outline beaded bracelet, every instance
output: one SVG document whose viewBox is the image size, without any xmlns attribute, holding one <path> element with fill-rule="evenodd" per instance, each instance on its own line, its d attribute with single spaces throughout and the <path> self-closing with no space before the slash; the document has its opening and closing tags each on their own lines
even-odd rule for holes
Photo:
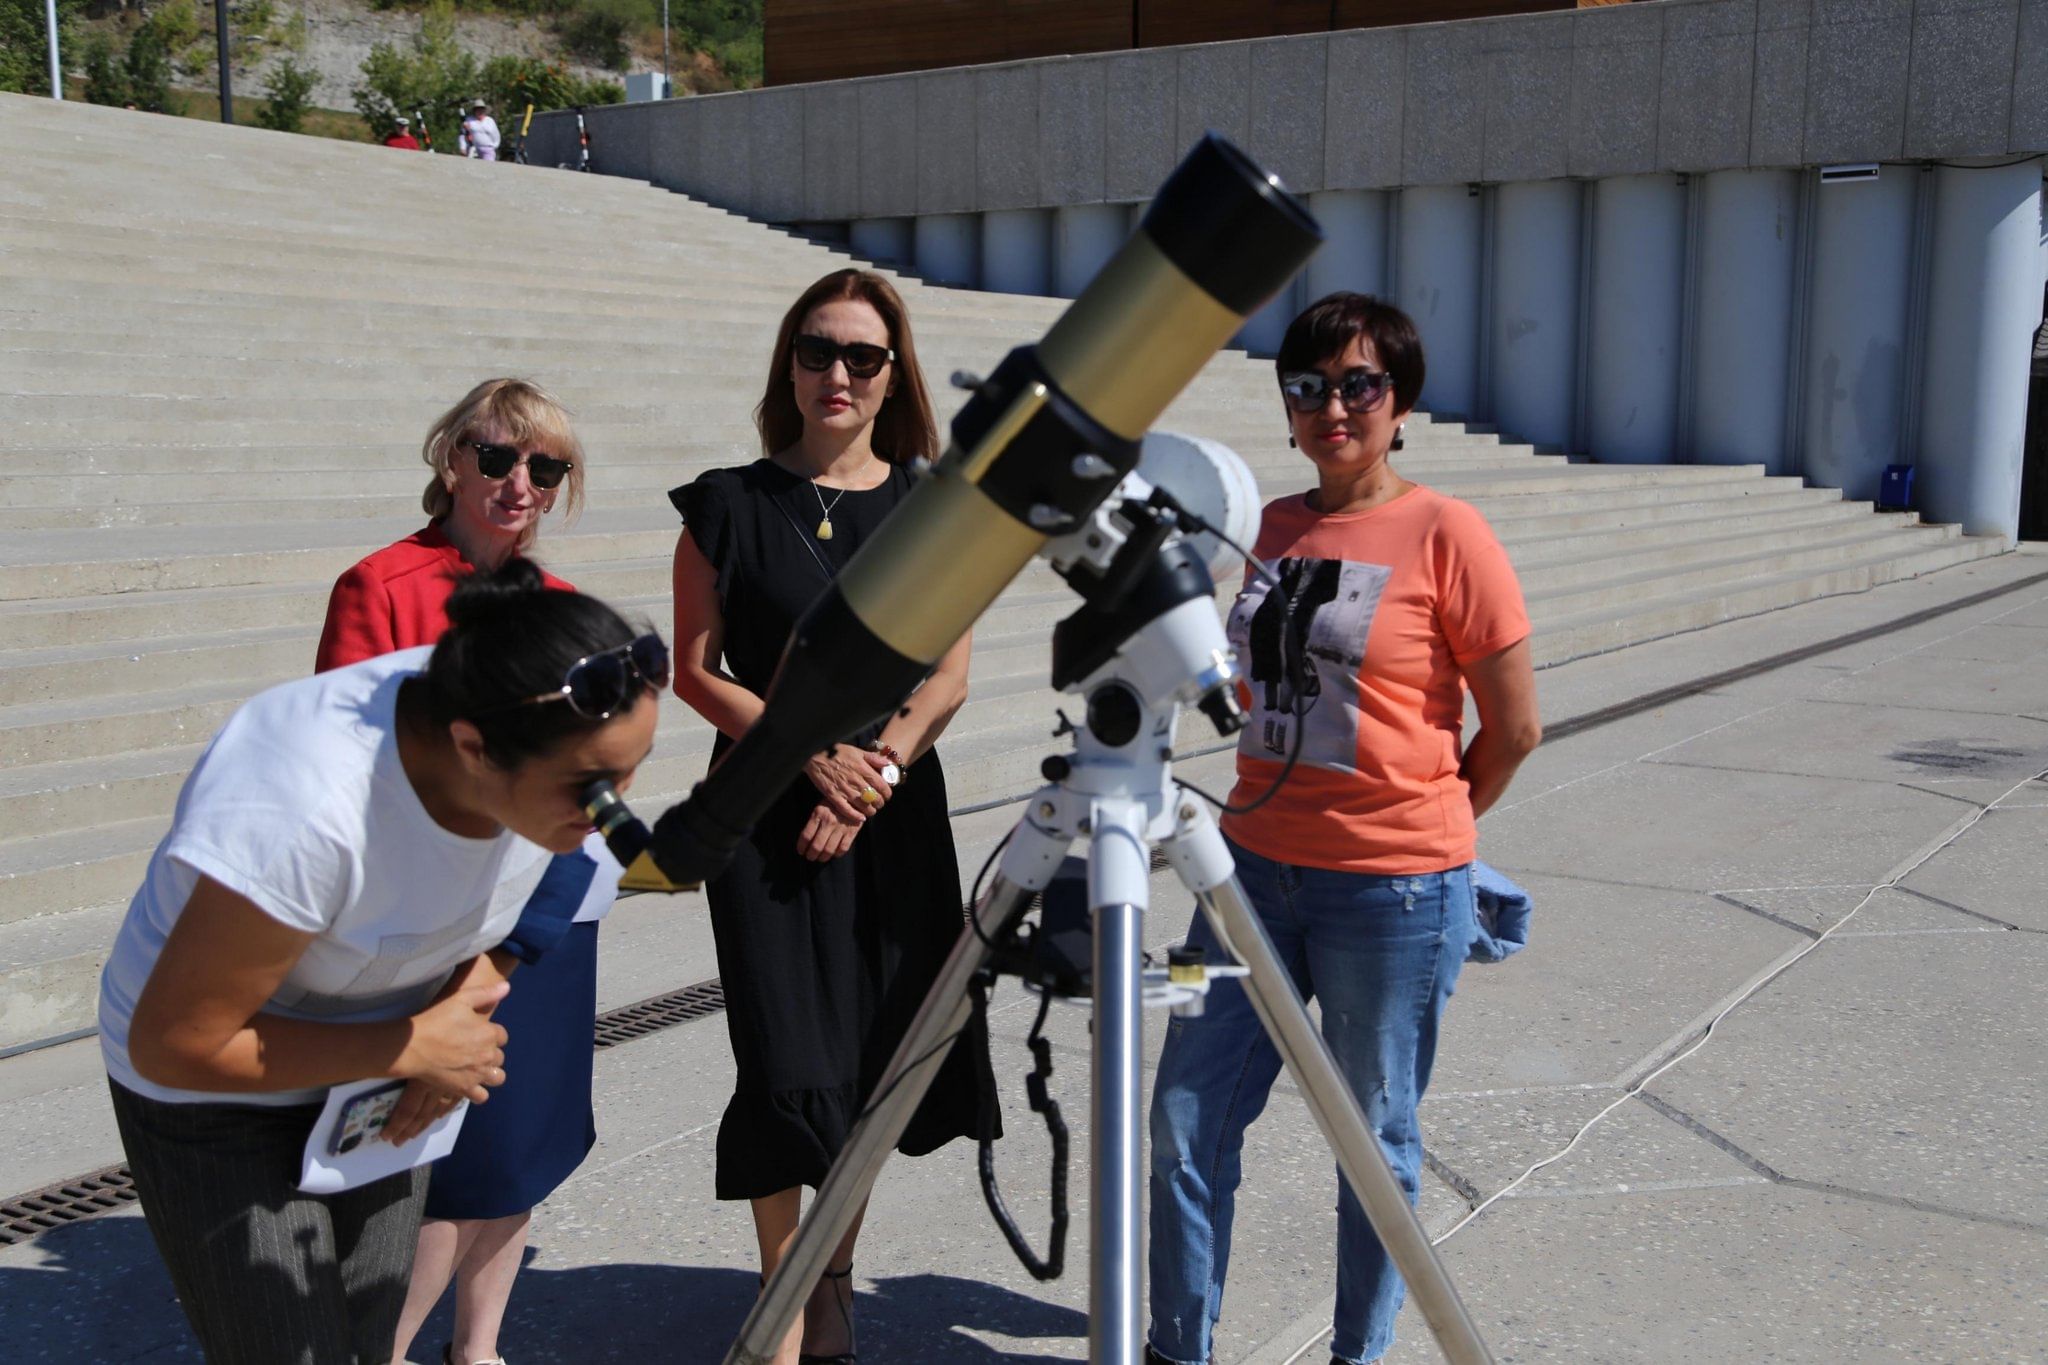
<svg viewBox="0 0 2048 1365">
<path fill-rule="evenodd" d="M 907 765 L 900 754 L 891 746 L 878 740 L 868 744 L 869 751 L 882 756 L 896 775 L 892 780 L 887 769 L 883 772 L 884 779 L 890 781 L 891 786 L 899 785 L 907 769 Z"/>
</svg>

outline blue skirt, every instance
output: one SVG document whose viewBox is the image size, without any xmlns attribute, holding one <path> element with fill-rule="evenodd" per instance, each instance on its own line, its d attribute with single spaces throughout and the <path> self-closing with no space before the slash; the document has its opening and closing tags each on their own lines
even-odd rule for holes
<svg viewBox="0 0 2048 1365">
<path fill-rule="evenodd" d="M 595 1142 L 592 1089 L 598 922 L 575 923 L 560 943 L 534 964 L 520 966 L 511 977 L 511 990 L 493 1017 L 507 1029 L 506 1083 L 492 1091 L 489 1102 L 469 1108 L 453 1151 L 432 1166 L 424 1216 L 439 1219 L 491 1219 L 525 1213 L 547 1198 L 579 1165 Z"/>
</svg>

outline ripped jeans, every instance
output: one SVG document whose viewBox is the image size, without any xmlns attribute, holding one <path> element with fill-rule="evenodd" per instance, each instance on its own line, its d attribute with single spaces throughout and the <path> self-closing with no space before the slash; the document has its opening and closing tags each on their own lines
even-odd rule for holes
<svg viewBox="0 0 2048 1365">
<path fill-rule="evenodd" d="M 1440 1019 L 1477 928 L 1469 866 L 1436 873 L 1389 877 L 1280 864 L 1232 845 L 1243 887 L 1303 997 L 1321 1002 L 1323 1035 L 1357 1096 L 1412 1204 L 1418 1196 L 1422 1149 L 1415 1111 L 1431 1074 Z M 1170 1020 L 1151 1105 L 1150 1268 L 1151 1346 L 1170 1361 L 1206 1365 L 1221 1310 L 1244 1133 L 1262 1110 L 1282 1064 L 1237 980 L 1215 984 L 1202 1017 Z M 1376 1361 L 1390 1348 L 1405 1287 L 1348 1187 L 1339 1180 L 1334 1355 L 1346 1362 Z M 1199 910 L 1187 939 L 1206 948 L 1211 961 L 1226 960 Z"/>
</svg>

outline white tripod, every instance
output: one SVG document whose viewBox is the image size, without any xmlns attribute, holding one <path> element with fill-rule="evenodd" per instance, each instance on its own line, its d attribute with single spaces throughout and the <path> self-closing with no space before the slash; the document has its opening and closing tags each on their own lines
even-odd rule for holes
<svg viewBox="0 0 2048 1365">
<path fill-rule="evenodd" d="M 1086 721 L 1076 729 L 1073 754 L 1047 759 L 1048 785 L 1033 797 L 1002 852 L 998 872 L 934 984 L 800 1229 L 726 1357 L 727 1365 L 765 1365 L 787 1333 L 971 1012 L 973 986 L 1078 841 L 1086 840 L 1092 937 L 1090 1360 L 1096 1365 L 1137 1365 L 1142 1356 L 1141 1238 L 1142 1006 L 1154 1002 L 1198 1012 L 1208 976 L 1240 973 L 1185 965 L 1146 972 L 1142 932 L 1154 847 L 1192 893 L 1224 947 L 1241 963 L 1245 989 L 1359 1201 L 1453 1365 L 1484 1365 L 1492 1359 L 1239 883 L 1224 840 L 1207 807 L 1174 784 L 1171 745 L 1181 710 L 1195 704 L 1227 733 L 1243 725 L 1233 689 L 1237 675 L 1200 556 L 1172 527 L 1181 506 L 1240 541 L 1256 518 L 1256 489 L 1238 457 L 1214 443 L 1148 436 L 1144 463 L 1082 526 L 1050 542 L 1043 553 L 1091 602 L 1055 634 L 1054 684 L 1087 699 Z M 1176 495 L 1159 499 L 1147 472 Z"/>
</svg>

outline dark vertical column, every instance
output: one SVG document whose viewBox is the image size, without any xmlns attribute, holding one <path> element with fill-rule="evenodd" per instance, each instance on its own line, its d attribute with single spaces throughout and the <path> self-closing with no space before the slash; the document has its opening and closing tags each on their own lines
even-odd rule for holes
<svg viewBox="0 0 2048 1365">
<path fill-rule="evenodd" d="M 218 63 L 219 67 L 219 98 L 222 122 L 231 124 L 235 122 L 232 107 L 232 81 L 229 46 L 229 26 L 227 0 L 215 0 Z"/>
</svg>

